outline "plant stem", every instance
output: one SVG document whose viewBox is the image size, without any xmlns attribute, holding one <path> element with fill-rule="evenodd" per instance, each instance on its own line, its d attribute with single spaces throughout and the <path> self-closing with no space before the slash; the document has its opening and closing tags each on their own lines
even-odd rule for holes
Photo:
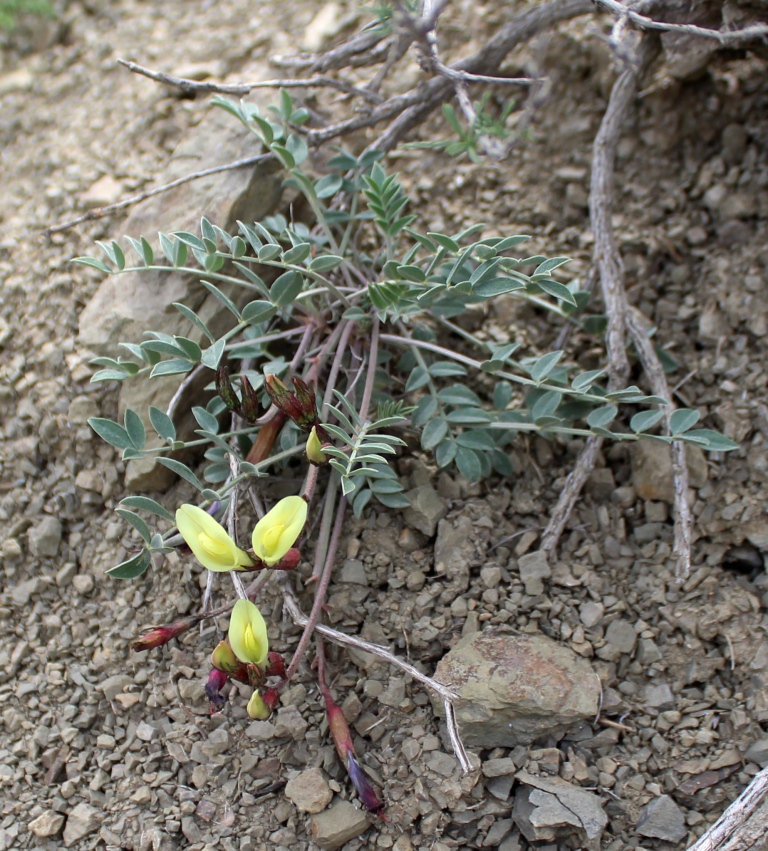
<svg viewBox="0 0 768 851">
<path fill-rule="evenodd" d="M 290 680 L 297 669 L 305 654 L 315 628 L 320 619 L 332 572 L 332 569 L 340 539 L 347 502 L 346 497 L 342 495 L 336 512 L 333 532 L 329 544 L 322 573 L 315 591 L 315 596 L 309 618 L 303 632 L 284 679 L 278 687 L 283 689 Z"/>
</svg>

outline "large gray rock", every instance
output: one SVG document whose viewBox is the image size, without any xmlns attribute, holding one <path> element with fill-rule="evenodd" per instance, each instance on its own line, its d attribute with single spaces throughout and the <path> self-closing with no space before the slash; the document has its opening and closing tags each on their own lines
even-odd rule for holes
<svg viewBox="0 0 768 851">
<path fill-rule="evenodd" d="M 561 737 L 572 724 L 594 717 L 597 712 L 601 686 L 588 661 L 543 635 L 509 635 L 494 629 L 466 636 L 438 663 L 435 678 L 452 688 L 461 697 L 456 705 L 456 714 L 465 744 L 474 747 L 512 747 L 518 744 L 528 744 L 544 736 Z M 435 708 L 439 713 L 443 705 L 436 701 Z"/>
<path fill-rule="evenodd" d="M 579 840 L 579 847 L 593 851 L 600 851 L 600 838 L 608 820 L 598 796 L 559 778 L 544 779 L 522 771 L 514 775 L 521 784 L 517 789 L 512 816 L 524 837 L 531 842 L 544 841 L 552 842 L 569 838 L 575 834 Z"/>
</svg>

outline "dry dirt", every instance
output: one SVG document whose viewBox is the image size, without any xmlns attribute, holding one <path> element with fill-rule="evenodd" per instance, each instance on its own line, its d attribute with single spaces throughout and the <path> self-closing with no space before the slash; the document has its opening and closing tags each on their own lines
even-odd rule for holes
<svg viewBox="0 0 768 851">
<path fill-rule="evenodd" d="M 312 674 L 305 669 L 284 698 L 277 724 L 252 728 L 239 701 L 211 719 L 201 695 L 210 635 L 189 637 L 163 652 L 131 657 L 127 644 L 142 626 L 195 610 L 201 593 L 196 570 L 180 560 L 129 585 L 108 579 L 102 571 L 116 562 L 124 529 L 112 511 L 122 494 L 124 464 L 84 425 L 87 415 L 114 412 L 114 389 L 89 384 L 88 354 L 77 347 L 78 316 L 99 278 L 71 267 L 69 258 L 90 251 L 94 239 L 121 233 L 117 218 L 42 240 L 39 231 L 81 210 L 87 190 L 108 174 L 116 198 L 149 185 L 161 162 L 205 112 L 205 100 L 185 100 L 116 66 L 118 56 L 180 73 L 194 65 L 216 78 L 234 74 L 251 59 L 290 51 L 321 5 L 307 0 L 289 4 L 157 0 L 68 3 L 59 26 L 43 27 L 32 53 L 6 46 L 0 54 L 0 393 L 2 397 L 2 591 L 0 595 L 0 848 L 72 848 L 309 849 L 308 818 L 271 786 L 315 765 L 324 768 L 338 797 L 351 796 L 330 742 Z M 446 580 L 433 574 L 432 541 L 415 533 L 416 547 L 400 548 L 401 514 L 375 510 L 349 525 L 345 556 L 362 562 L 366 584 L 336 583 L 330 602 L 336 623 L 408 655 L 428 671 L 463 633 L 488 624 L 551 635 L 591 661 L 606 690 L 606 717 L 632 729 L 585 723 L 561 741 L 555 772 L 599 794 L 609 819 L 601 849 L 683 849 L 710 824 L 768 760 L 768 748 L 748 750 L 768 735 L 768 585 L 760 549 L 767 551 L 768 411 L 766 404 L 768 113 L 765 62 L 734 53 L 719 57 L 699 80 L 678 82 L 659 73 L 645 92 L 620 145 L 617 226 L 632 299 L 657 327 L 657 340 L 680 364 L 670 379 L 681 401 L 742 445 L 738 452 L 707 458 L 691 495 L 695 518 L 694 571 L 682 589 L 674 581 L 668 504 L 645 487 L 622 445 L 606 451 L 564 538 L 553 575 L 541 594 L 527 595 L 516 563 L 543 527 L 576 451 L 536 439 L 515 448 L 516 477 L 478 487 L 445 475 L 432 477 L 454 524 L 467 517 L 472 523 L 469 588 L 446 601 Z M 524 141 L 503 164 L 472 165 L 430 152 L 405 151 L 394 161 L 413 186 L 414 206 L 432 230 L 454 232 L 479 219 L 501 233 L 532 233 L 534 250 L 573 257 L 569 275 L 586 278 L 592 241 L 586 209 L 591 144 L 614 76 L 608 48 L 591 27 L 573 25 L 520 51 L 517 64 L 534 62 L 553 78 L 553 88 Z M 345 849 L 528 848 L 511 821 L 510 789 L 479 772 L 462 780 L 424 692 L 368 658 L 334 655 L 335 690 L 354 724 L 365 765 L 389 802 L 389 816 Z M 532 353 L 545 350 L 560 330 L 532 311 L 505 302 L 475 323 L 491 337 L 515 332 Z M 646 804 L 669 794 L 685 819 L 686 837 L 670 842 L 639 836 L 635 826 Z M 457 3 L 445 33 L 462 50 L 512 11 Z M 536 772 L 540 756 L 523 747 L 478 752 L 482 761 L 512 756 L 516 768 Z M 600 356 L 599 340 L 574 337 L 573 356 L 592 367 Z M 400 470 L 418 484 L 434 472 L 416 458 Z M 284 624 L 274 647 L 289 652 L 297 632 Z M 191 495 L 178 485 L 163 498 L 171 508 Z M 419 72 L 410 59 L 400 78 L 414 80 Z"/>
</svg>

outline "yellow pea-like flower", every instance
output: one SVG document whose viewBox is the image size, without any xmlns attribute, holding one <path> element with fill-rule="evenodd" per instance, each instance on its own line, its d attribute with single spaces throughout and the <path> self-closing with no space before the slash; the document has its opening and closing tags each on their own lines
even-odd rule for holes
<svg viewBox="0 0 768 851">
<path fill-rule="evenodd" d="M 267 659 L 268 653 L 268 638 L 266 624 L 258 608 L 248 600 L 240 599 L 235 604 L 231 613 L 228 634 L 229 643 L 236 657 L 246 664 L 253 664 L 259 667 L 263 667 Z"/>
<path fill-rule="evenodd" d="M 209 570 L 220 572 L 240 569 L 252 566 L 253 562 L 243 550 L 237 547 L 234 541 L 222 526 L 206 512 L 197 506 L 184 504 L 176 512 L 176 523 L 180 533 L 200 563 Z"/>
<path fill-rule="evenodd" d="M 291 496 L 280 500 L 257 524 L 252 533 L 252 544 L 255 555 L 268 566 L 274 566 L 283 558 L 298 538 L 305 524 L 307 515 L 307 503 L 301 496 Z"/>
</svg>

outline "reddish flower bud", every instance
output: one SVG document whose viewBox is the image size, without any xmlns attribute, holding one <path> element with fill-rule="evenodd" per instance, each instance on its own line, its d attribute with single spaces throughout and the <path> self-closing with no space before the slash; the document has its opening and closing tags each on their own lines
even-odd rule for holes
<svg viewBox="0 0 768 851">
<path fill-rule="evenodd" d="M 221 711 L 226 702 L 226 698 L 221 692 L 227 681 L 227 675 L 223 672 L 215 668 L 212 668 L 207 682 L 205 688 L 206 694 L 209 700 L 210 714 L 216 714 Z"/>
<path fill-rule="evenodd" d="M 247 664 L 248 682 L 255 688 L 263 684 L 266 678 L 264 670 L 257 665 L 252 663 Z"/>
<path fill-rule="evenodd" d="M 259 405 L 258 395 L 244 374 L 241 376 L 242 402 L 241 414 L 246 421 L 250 423 L 255 423 L 258 417 Z"/>
<path fill-rule="evenodd" d="M 272 403 L 287 416 L 295 422 L 298 422 L 302 415 L 302 408 L 296 396 L 290 392 L 284 383 L 276 376 L 268 373 L 265 377 L 265 383 L 266 391 Z"/>
<path fill-rule="evenodd" d="M 290 548 L 279 562 L 273 566 L 273 569 L 284 570 L 294 570 L 298 565 L 301 558 L 301 552 L 296 548 Z"/>
<path fill-rule="evenodd" d="M 301 379 L 296 377 L 293 381 L 296 397 L 302 412 L 300 420 L 297 421 L 297 425 L 305 431 L 309 431 L 318 423 L 318 416 L 316 406 L 316 399 L 314 390 L 305 382 Z"/>
<path fill-rule="evenodd" d="M 267 688 L 262 694 L 262 698 L 264 702 L 269 708 L 273 712 L 279 704 L 280 696 L 276 688 Z"/>
<path fill-rule="evenodd" d="M 385 803 L 379 799 L 369 780 L 356 760 L 354 755 L 349 753 L 347 763 L 347 770 L 351 781 L 356 790 L 361 801 L 368 812 L 375 816 L 381 816 L 386 822 L 386 819 L 383 814 Z"/>
<path fill-rule="evenodd" d="M 279 653 L 272 651 L 268 653 L 268 662 L 265 672 L 266 677 L 278 676 L 284 679 L 286 674 L 285 665 L 283 658 Z"/>
<path fill-rule="evenodd" d="M 216 376 L 216 389 L 218 394 L 222 399 L 230 410 L 236 413 L 240 411 L 240 402 L 231 384 L 229 371 L 227 366 L 223 364 L 217 369 Z"/>
<path fill-rule="evenodd" d="M 140 637 L 133 640 L 130 645 L 131 649 L 137 652 L 148 650 L 163 645 L 173 638 L 184 633 L 199 623 L 202 618 L 198 615 L 194 615 L 169 624 L 155 627 Z"/>
</svg>

